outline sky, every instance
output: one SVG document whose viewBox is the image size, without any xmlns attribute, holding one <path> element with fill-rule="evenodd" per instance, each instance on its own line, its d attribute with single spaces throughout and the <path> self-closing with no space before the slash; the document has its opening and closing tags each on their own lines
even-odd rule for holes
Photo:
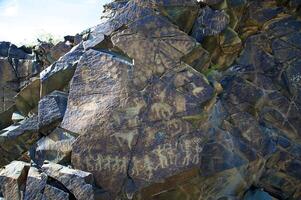
<svg viewBox="0 0 301 200">
<path fill-rule="evenodd" d="M 110 0 L 0 0 L 0 41 L 9 41 L 18 45 L 31 44 L 35 42 L 36 38 L 47 35 L 52 35 L 56 38 L 61 39 L 66 35 L 74 35 L 88 28 L 96 25 L 100 23 L 100 19 L 102 12 L 102 6 L 106 3 L 110 2 Z"/>
</svg>

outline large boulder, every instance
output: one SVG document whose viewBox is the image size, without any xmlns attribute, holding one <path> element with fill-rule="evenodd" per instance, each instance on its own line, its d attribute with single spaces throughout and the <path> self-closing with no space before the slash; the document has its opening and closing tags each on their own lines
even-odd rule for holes
<svg viewBox="0 0 301 200">
<path fill-rule="evenodd" d="M 41 132 L 46 135 L 51 132 L 54 128 L 58 126 L 58 125 L 62 120 L 67 106 L 68 94 L 65 93 L 60 91 L 54 91 L 48 95 L 44 97 L 39 101 L 38 110 L 38 124 L 40 132 Z"/>
<path fill-rule="evenodd" d="M 58 188 L 54 187 L 50 185 L 46 185 L 45 189 L 44 187 L 44 192 L 42 198 L 44 200 L 68 200 L 70 199 L 69 194 L 69 193 L 62 190 Z"/>
<path fill-rule="evenodd" d="M 26 183 L 26 179 L 29 168 L 29 164 L 19 161 L 13 161 L 13 162 L 3 168 L 0 169 L 0 193 L 2 193 L 5 199 L 23 200 L 25 189 Z"/>
<path fill-rule="evenodd" d="M 220 34 L 227 26 L 229 23 L 229 18 L 225 12 L 224 11 L 214 10 L 207 6 L 206 7 L 201 9 L 198 17 L 195 23 L 192 31 L 192 35 L 198 42 L 202 42 L 203 38 L 207 36 L 211 36 Z"/>
<path fill-rule="evenodd" d="M 46 160 L 50 161 L 54 163 L 66 164 L 70 163 L 71 159 L 71 155 L 72 145 L 76 138 L 76 134 L 70 133 L 60 128 L 57 128 L 47 136 L 41 138 L 31 150 L 31 159 L 37 164 L 41 166 L 44 162 Z"/>
<path fill-rule="evenodd" d="M 16 118 L 18 111 L 14 111 L 13 120 L 8 119 L 12 111 L 2 113 L 5 118 L 1 124 L 5 129 L 0 136 L 6 140 L 0 144 L 1 156 L 0 163 L 7 163 L 13 159 L 30 161 L 28 149 L 33 165 L 38 164 L 29 170 L 25 195 L 29 199 L 100 199 L 111 200 L 124 199 L 147 200 L 201 199 L 206 200 L 271 199 L 301 199 L 301 100 L 300 35 L 301 29 L 299 0 L 278 1 L 218 0 L 191 1 L 187 0 L 118 0 L 106 5 L 107 21 L 85 32 L 81 43 L 57 61 L 50 55 L 54 45 L 46 46 L 45 63 L 53 64 L 40 74 L 40 90 L 42 99 L 38 110 L 36 101 L 32 100 L 29 92 L 20 99 L 23 89 L 18 96 L 16 106 L 24 116 L 38 112 L 40 129 L 45 135 L 39 134 L 27 126 L 38 125 L 37 119 L 20 129 L 24 122 Z M 15 103 L 9 99 L 28 79 L 27 69 L 19 71 L 18 64 L 29 59 L 18 55 L 18 49 L 12 58 L 9 48 L 16 49 L 8 43 L 0 44 L 0 54 L 5 54 L 2 77 L 10 77 L 1 83 L 8 91 L 1 92 L 9 98 L 0 102 Z M 67 36 L 64 42 L 58 44 L 57 58 L 68 46 L 80 42 L 75 37 Z M 53 90 L 70 91 L 65 115 L 59 102 L 68 100 Z M 13 198 L 24 191 L 25 185 L 23 180 L 21 188 L 12 192 Z M 8 196 L 7 189 L 0 196 Z M 17 124 L 6 128 L 13 121 Z"/>
<path fill-rule="evenodd" d="M 36 113 L 39 100 L 40 100 L 40 79 L 35 77 L 24 87 L 21 90 L 15 97 L 16 102 L 16 106 L 19 111 L 24 115 L 26 116 L 29 112 Z"/>
<path fill-rule="evenodd" d="M 12 106 L 6 110 L 0 113 L 0 129 L 3 129 L 9 126 L 13 123 L 12 117 L 13 113 L 17 110 L 15 105 Z"/>
<path fill-rule="evenodd" d="M 93 184 L 94 182 L 92 174 L 87 172 L 82 171 L 68 168 L 61 165 L 56 164 L 52 163 L 47 163 L 42 166 L 42 170 L 50 177 L 60 182 L 72 195 L 75 199 L 95 200 L 94 199 L 94 195 Z"/>
<path fill-rule="evenodd" d="M 14 103 L 15 102 L 13 98 L 17 93 L 18 87 L 19 87 L 17 75 L 14 70 L 14 69 L 8 59 L 9 58 L 0 58 L 0 99 L 1 97 L 0 106 L 0 112 L 2 112 L 6 110 L 11 107 Z"/>
<path fill-rule="evenodd" d="M 3 166 L 8 163 L 21 157 L 23 153 L 24 153 L 29 150 L 31 146 L 37 142 L 41 136 L 40 135 L 38 131 L 38 125 L 37 123 L 38 121 L 36 116 L 33 117 L 28 119 L 23 120 L 20 124 L 15 124 L 10 126 L 5 129 L 1 130 L 0 135 L 0 150 L 1 154 L 0 161 L 0 166 Z"/>
<path fill-rule="evenodd" d="M 38 168 L 27 163 L 19 161 L 13 161 L 12 163 L 0 169 L 0 198 L 4 197 L 4 199 L 29 200 L 63 200 L 76 199 L 80 200 L 89 199 L 94 200 L 94 193 L 95 191 L 93 178 L 91 173 L 73 169 L 60 165 L 52 163 L 45 163 L 42 168 Z M 97 189 L 97 191 L 101 191 L 101 189 Z"/>
<path fill-rule="evenodd" d="M 43 194 L 44 193 L 45 193 L 44 189 L 47 183 L 47 175 L 44 173 L 40 173 L 40 170 L 34 167 L 30 167 L 29 171 L 28 172 L 26 183 L 26 189 L 25 193 L 24 200 L 42 200 Z"/>
<path fill-rule="evenodd" d="M 79 59 L 83 52 L 83 48 L 81 43 L 75 47 L 69 52 L 63 56 L 57 61 L 44 70 L 40 73 L 41 85 L 41 97 L 42 97 L 50 93 L 55 90 L 62 90 L 68 86 L 68 84 L 72 77 L 76 68 L 77 63 Z"/>
<path fill-rule="evenodd" d="M 72 164 L 77 168 L 90 171 L 94 174 L 98 185 L 110 190 L 113 196 L 123 189 L 123 185 L 126 190 L 127 195 L 131 196 L 135 191 L 155 182 L 162 182 L 165 178 L 196 167 L 200 164 L 201 160 L 200 156 L 202 139 L 198 138 L 203 134 L 189 123 L 189 119 L 196 117 L 202 112 L 203 106 L 214 96 L 214 91 L 205 77 L 186 64 L 181 62 L 181 58 L 191 52 L 198 44 L 175 26 L 162 17 L 156 16 L 147 16 L 133 23 L 128 29 L 116 33 L 112 38 L 113 44 L 123 51 L 134 60 L 134 64 L 122 58 L 113 54 L 90 50 L 83 55 L 79 63 L 71 84 L 68 105 L 61 127 L 81 135 L 73 144 L 72 157 Z M 162 27 L 162 31 L 158 31 L 158 27 Z"/>
</svg>

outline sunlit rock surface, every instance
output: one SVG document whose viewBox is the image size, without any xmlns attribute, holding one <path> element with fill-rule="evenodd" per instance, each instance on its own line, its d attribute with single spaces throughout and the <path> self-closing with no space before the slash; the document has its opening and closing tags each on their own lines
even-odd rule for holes
<svg viewBox="0 0 301 200">
<path fill-rule="evenodd" d="M 66 36 L 65 40 L 54 46 L 43 42 L 32 52 L 24 47 L 17 48 L 9 43 L 0 43 L 0 86 L 5 89 L 0 92 L 0 126 L 2 130 L 0 137 L 1 166 L 7 165 L 0 172 L 0 197 L 15 199 L 89 199 L 112 200 L 119 199 L 154 200 L 221 200 L 262 199 L 275 200 L 288 199 L 297 200 L 301 199 L 301 59 L 301 39 L 300 2 L 295 0 L 282 1 L 214 0 L 199 1 L 167 0 L 122 0 L 112 2 L 105 6 L 105 20 L 100 24 L 75 36 Z M 30 163 L 12 161 L 22 160 Z M 40 51 L 43 46 L 45 53 Z"/>
</svg>

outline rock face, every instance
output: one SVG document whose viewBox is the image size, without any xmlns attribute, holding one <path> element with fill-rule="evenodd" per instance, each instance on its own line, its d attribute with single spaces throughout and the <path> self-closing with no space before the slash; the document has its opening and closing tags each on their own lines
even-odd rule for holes
<svg viewBox="0 0 301 200">
<path fill-rule="evenodd" d="M 94 182 L 92 174 L 87 172 L 71 169 L 68 168 L 57 164 L 51 163 L 42 166 L 42 170 L 47 174 L 54 179 L 59 181 L 61 183 L 73 194 L 76 199 L 83 199 L 92 200 L 94 199 L 93 182 Z"/>
<path fill-rule="evenodd" d="M 22 162 L 18 161 L 14 161 L 8 165 L 3 169 L 1 169 L 0 174 L 0 189 L 2 194 L 5 199 L 11 199 L 22 200 L 23 198 L 26 179 L 27 174 L 29 169 L 29 164 Z"/>
<path fill-rule="evenodd" d="M 45 160 L 50 161 L 55 163 L 66 164 L 70 163 L 71 157 L 71 153 L 72 145 L 76 138 L 76 135 L 68 132 L 60 128 L 56 128 L 56 129 L 47 136 L 46 136 L 42 138 L 37 142 L 35 147 L 32 147 L 31 152 L 31 157 L 33 161 L 37 164 L 41 166 L 44 162 Z"/>
<path fill-rule="evenodd" d="M 41 137 L 38 131 L 37 116 L 24 120 L 19 124 L 15 124 L 5 129 L 0 132 L 0 151 L 2 156 L 0 158 L 0 165 L 1 167 L 10 162 L 21 157 L 23 153 L 24 153 L 29 150 L 30 147 Z"/>
<path fill-rule="evenodd" d="M 39 130 L 45 134 L 55 128 L 60 122 L 62 120 L 65 113 L 66 108 L 67 104 L 68 96 L 65 92 L 55 91 L 44 97 L 39 101 L 38 112 L 38 120 Z"/>
<path fill-rule="evenodd" d="M 271 0 L 264 1 L 238 0 L 210 0 L 197 2 L 193 0 L 123 0 L 112 2 L 105 7 L 107 20 L 82 34 L 75 36 L 66 36 L 65 40 L 55 45 L 42 44 L 34 50 L 40 68 L 34 68 L 30 74 L 24 63 L 17 68 L 16 62 L 25 63 L 33 59 L 27 49 L 14 47 L 9 43 L 0 43 L 0 86 L 4 88 L 0 118 L 0 166 L 8 165 L 0 171 L 0 197 L 11 199 L 71 199 L 84 200 L 88 199 L 113 200 L 124 199 L 147 200 L 209 200 L 268 199 L 275 200 L 288 199 L 301 200 L 301 51 L 301 39 L 300 2 L 292 0 L 285 1 Z M 20 161 L 9 163 L 14 160 L 22 160 L 33 163 L 30 165 Z"/>
<path fill-rule="evenodd" d="M 47 183 L 47 175 L 44 173 L 40 173 L 38 169 L 34 167 L 30 167 L 27 178 L 26 185 L 26 189 L 25 193 L 24 200 L 38 200 L 42 199 L 43 193 L 43 191 Z"/>
</svg>

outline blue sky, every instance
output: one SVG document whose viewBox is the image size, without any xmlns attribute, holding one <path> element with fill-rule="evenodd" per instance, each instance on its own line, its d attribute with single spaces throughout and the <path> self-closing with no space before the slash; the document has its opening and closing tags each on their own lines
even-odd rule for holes
<svg viewBox="0 0 301 200">
<path fill-rule="evenodd" d="M 19 45 L 24 44 L 33 43 L 38 36 L 49 34 L 61 38 L 65 35 L 74 34 L 100 23 L 100 18 L 102 11 L 102 6 L 106 3 L 110 2 L 110 0 L 0 0 L 0 41 L 10 41 Z"/>
</svg>

